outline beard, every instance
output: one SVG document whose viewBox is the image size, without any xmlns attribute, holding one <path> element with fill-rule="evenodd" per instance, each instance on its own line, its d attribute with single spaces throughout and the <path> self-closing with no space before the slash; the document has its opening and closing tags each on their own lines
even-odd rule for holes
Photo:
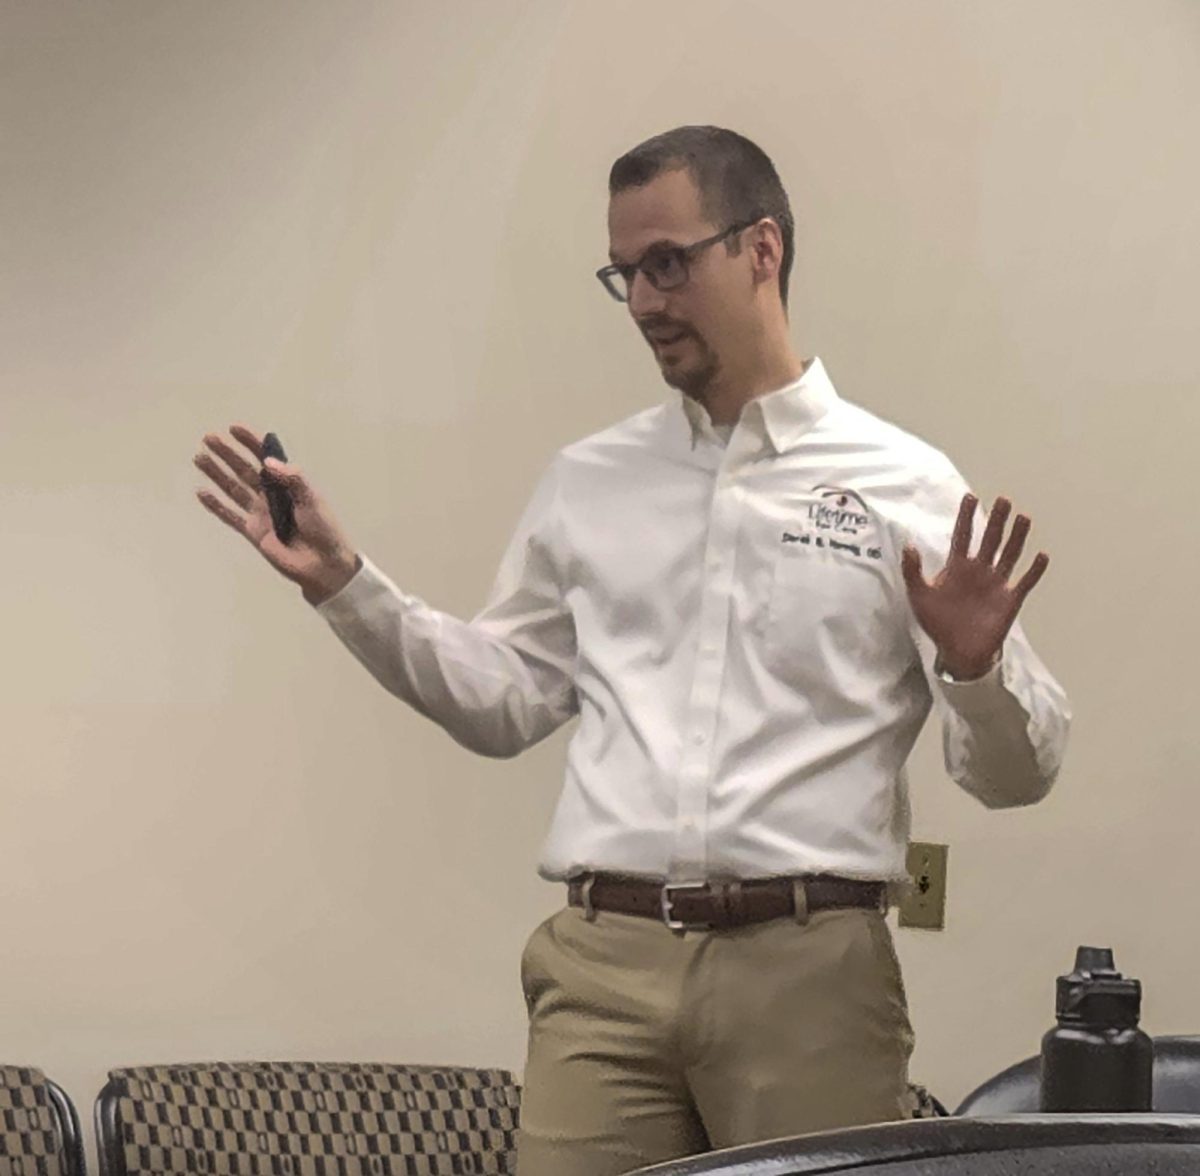
<svg viewBox="0 0 1200 1176">
<path fill-rule="evenodd" d="M 707 408 L 710 388 L 720 371 L 720 364 L 715 354 L 698 338 L 689 334 L 677 354 L 668 359 L 659 354 L 660 369 L 665 382 Z"/>
</svg>

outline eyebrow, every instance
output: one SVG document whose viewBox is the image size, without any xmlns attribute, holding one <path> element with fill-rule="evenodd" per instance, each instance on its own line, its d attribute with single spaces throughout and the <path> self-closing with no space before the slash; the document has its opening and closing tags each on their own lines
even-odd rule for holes
<svg viewBox="0 0 1200 1176">
<path fill-rule="evenodd" d="M 650 243 L 642 252 L 643 257 L 652 250 L 660 247 L 675 248 L 682 248 L 681 243 L 667 238 L 660 238 Z M 617 258 L 610 249 L 608 257 L 613 264 L 622 264 Z"/>
</svg>

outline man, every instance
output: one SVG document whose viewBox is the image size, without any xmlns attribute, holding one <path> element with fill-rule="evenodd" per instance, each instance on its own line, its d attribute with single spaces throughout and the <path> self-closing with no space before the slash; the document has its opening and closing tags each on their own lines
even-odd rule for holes
<svg viewBox="0 0 1200 1176">
<path fill-rule="evenodd" d="M 296 583 L 353 653 L 384 686 L 481 755 L 513 756 L 579 714 L 539 874 L 568 885 L 567 903 L 531 934 L 520 963 L 530 1022 L 518 1148 L 521 1176 L 604 1176 L 706 1149 L 904 1116 L 912 1033 L 900 971 L 886 919 L 889 886 L 904 881 L 909 819 L 905 761 L 933 703 L 942 715 L 946 770 L 988 808 L 1028 805 L 1045 796 L 1060 768 L 1070 717 L 1064 694 L 1029 645 L 1015 616 L 1049 563 L 1044 552 L 1012 583 L 1031 521 L 1020 514 L 1002 548 L 1010 501 L 997 498 L 975 556 L 969 554 L 977 503 L 951 462 L 935 448 L 837 395 L 819 359 L 800 360 L 789 342 L 786 298 L 794 235 L 787 197 L 767 155 L 742 136 L 713 127 L 683 127 L 648 141 L 619 159 L 610 173 L 610 264 L 597 273 L 612 297 L 626 304 L 673 392 L 666 402 L 562 450 L 542 476 L 503 560 L 486 608 L 467 624 L 399 590 L 351 544 L 301 470 L 271 461 L 264 476 L 288 486 L 295 499 L 298 534 L 287 547 L 273 537 L 255 465 L 214 434 L 198 462 L 233 503 L 202 490 L 202 501 Z M 232 434 L 257 457 L 262 438 L 238 425 Z"/>
</svg>

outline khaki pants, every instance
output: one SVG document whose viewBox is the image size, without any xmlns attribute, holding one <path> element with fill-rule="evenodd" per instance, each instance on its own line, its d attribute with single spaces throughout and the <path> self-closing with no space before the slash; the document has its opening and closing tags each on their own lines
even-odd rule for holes
<svg viewBox="0 0 1200 1176">
<path fill-rule="evenodd" d="M 518 1176 L 615 1176 L 643 1166 L 717 1148 L 907 1117 L 908 1061 L 914 1044 L 904 989 L 889 926 L 879 910 L 833 909 L 810 913 L 805 924 L 791 916 L 722 931 L 674 931 L 658 920 L 601 910 L 590 923 L 581 908 L 565 906 L 532 931 L 521 959 L 521 978 L 529 1015 L 529 1035 L 517 1143 Z"/>
</svg>

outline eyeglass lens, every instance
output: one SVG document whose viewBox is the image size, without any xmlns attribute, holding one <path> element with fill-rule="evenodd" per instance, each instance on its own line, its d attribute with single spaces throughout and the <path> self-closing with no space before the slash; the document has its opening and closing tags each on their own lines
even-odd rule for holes
<svg viewBox="0 0 1200 1176">
<path fill-rule="evenodd" d="M 681 255 L 677 252 L 673 251 L 653 255 L 643 260 L 640 267 L 657 289 L 664 290 L 680 285 L 686 280 L 687 272 Z M 619 272 L 609 277 L 610 286 L 622 301 L 627 301 L 630 295 L 633 273 L 637 271 L 631 267 L 627 272 L 629 276 Z"/>
</svg>

